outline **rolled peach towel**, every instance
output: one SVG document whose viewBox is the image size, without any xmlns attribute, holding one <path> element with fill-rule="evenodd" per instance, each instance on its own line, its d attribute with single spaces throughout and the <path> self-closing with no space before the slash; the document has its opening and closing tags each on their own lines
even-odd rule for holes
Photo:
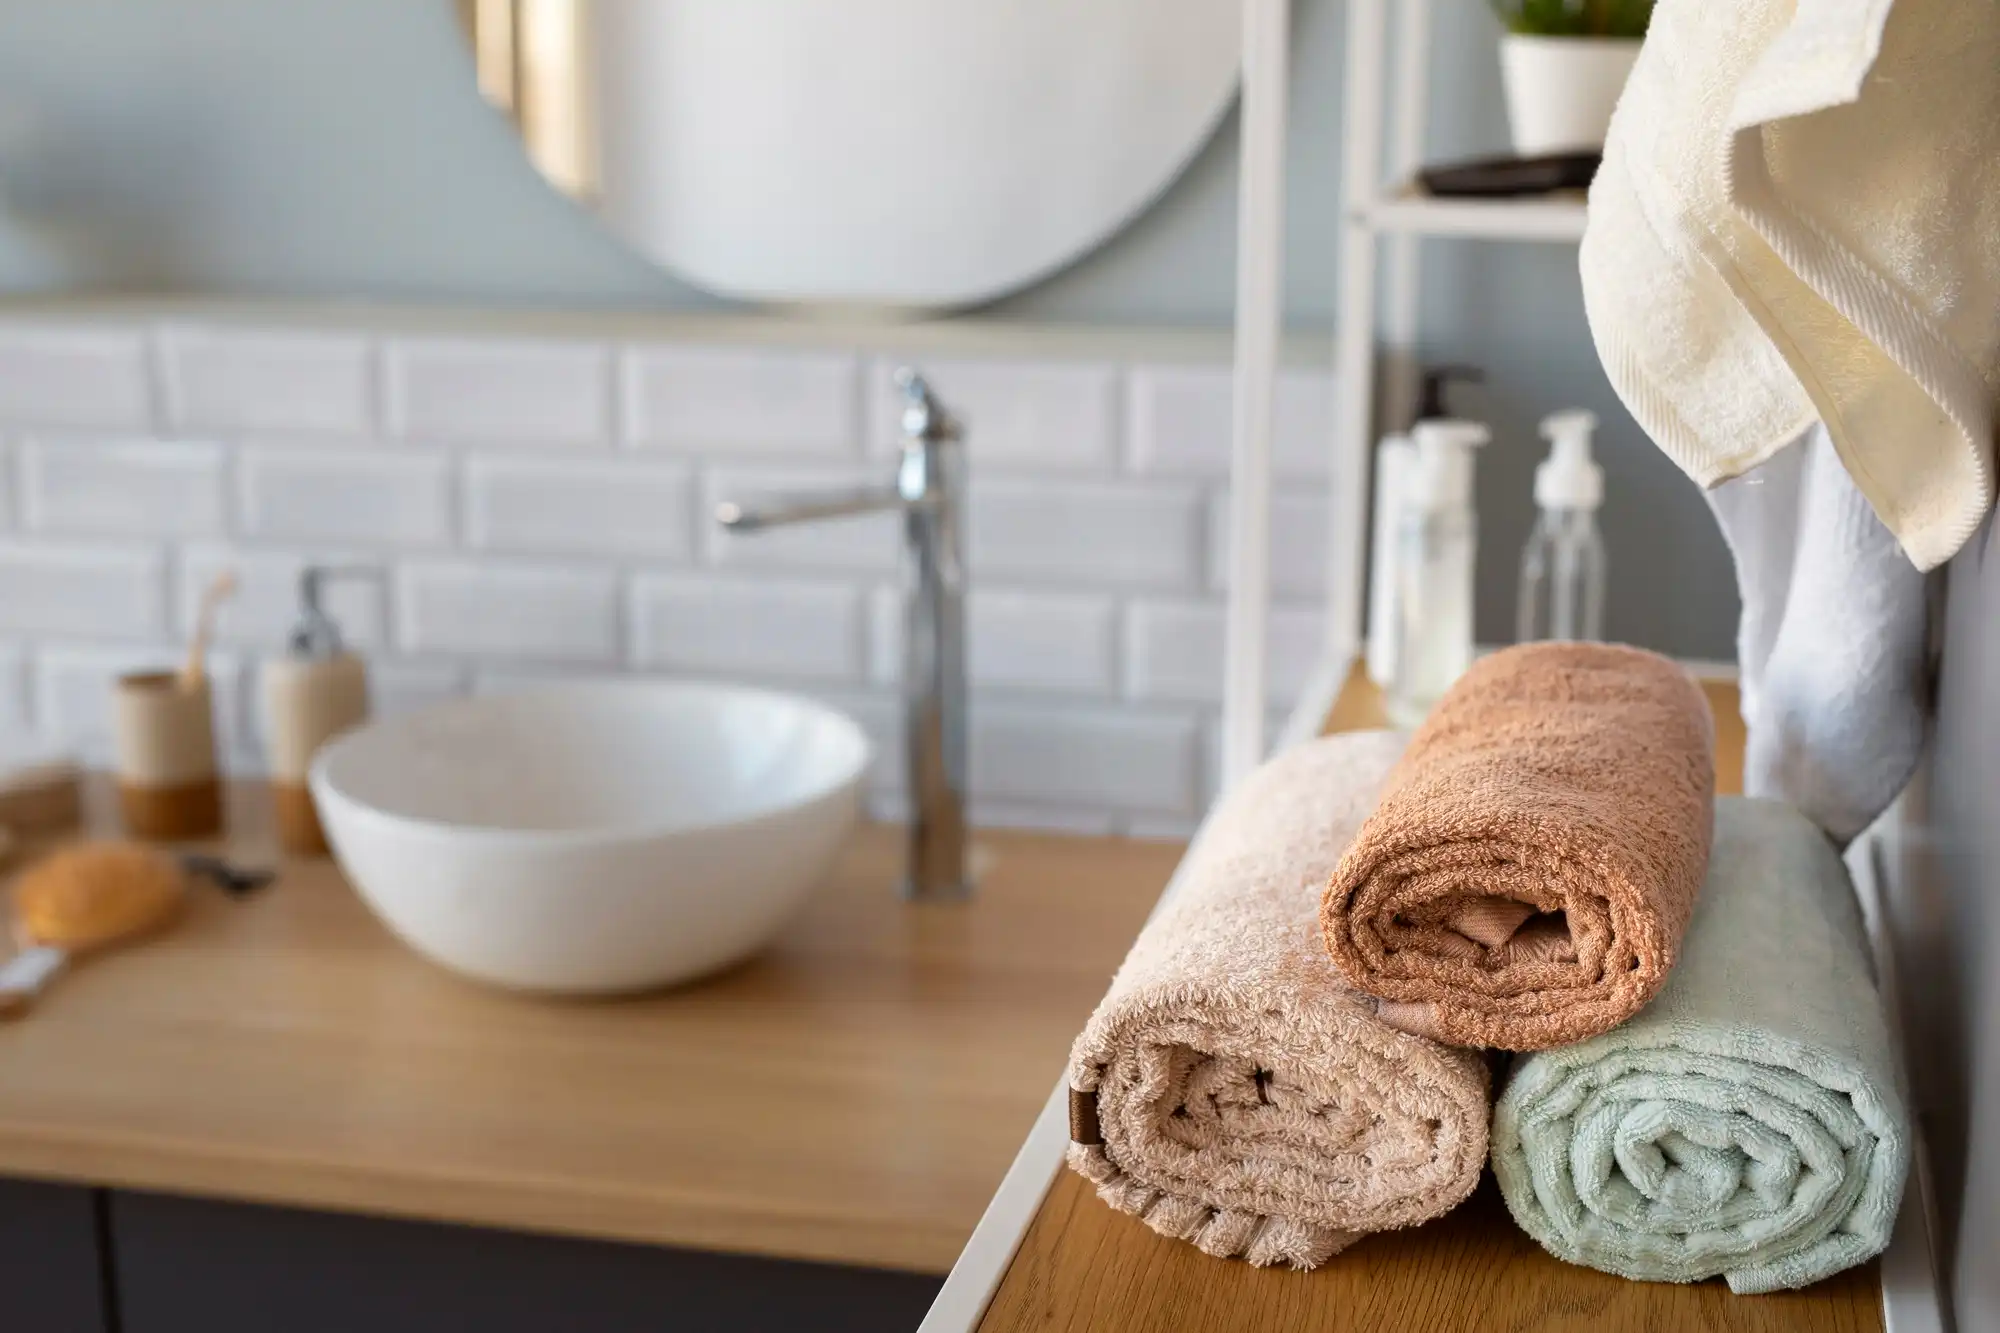
<svg viewBox="0 0 2000 1333">
<path fill-rule="evenodd" d="M 1399 736 L 1377 731 L 1329 738 L 1297 747 L 1246 778 L 1213 812 L 1177 876 L 1171 895 L 1141 934 L 1071 1053 L 1071 1164 L 1110 1205 L 1218 1257 L 1311 1269 L 1366 1233 L 1410 1226 L 1446 1212 L 1467 1197 L 1478 1182 L 1488 1141 L 1489 1074 L 1481 1056 L 1396 1030 L 1375 1017 L 1373 1003 L 1343 985 L 1318 942 L 1317 911 L 1321 889 L 1403 747 Z"/>
<path fill-rule="evenodd" d="M 1326 950 L 1350 985 L 1378 999 L 1385 1022 L 1455 1045 L 1535 1051 L 1601 1034 L 1638 1012 L 1667 981 L 1706 871 L 1713 826 L 1714 726 L 1704 695 L 1683 670 L 1667 659 L 1632 647 L 1542 642 L 1511 648 L 1476 662 L 1422 723 L 1325 891 L 1321 915 Z"/>
</svg>

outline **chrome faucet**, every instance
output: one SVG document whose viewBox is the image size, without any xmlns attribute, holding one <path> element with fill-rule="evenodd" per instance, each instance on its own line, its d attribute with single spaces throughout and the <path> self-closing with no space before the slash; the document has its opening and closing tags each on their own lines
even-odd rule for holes
<svg viewBox="0 0 2000 1333">
<path fill-rule="evenodd" d="M 965 813 L 967 750 L 963 557 L 961 531 L 965 475 L 961 428 L 918 373 L 906 367 L 895 376 L 904 398 L 901 457 L 894 484 L 815 496 L 775 497 L 757 504 L 725 502 L 717 506 L 716 521 L 732 532 L 749 533 L 780 526 L 896 510 L 904 515 L 905 546 L 903 697 L 908 778 L 912 804 L 904 896 L 916 901 L 962 899 L 970 894 Z"/>
</svg>

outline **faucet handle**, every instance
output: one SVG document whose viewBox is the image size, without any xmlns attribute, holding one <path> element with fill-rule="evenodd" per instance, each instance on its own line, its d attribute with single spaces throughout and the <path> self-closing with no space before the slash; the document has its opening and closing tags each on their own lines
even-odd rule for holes
<svg viewBox="0 0 2000 1333">
<path fill-rule="evenodd" d="M 962 427 L 936 396 L 921 373 L 912 367 L 904 366 L 895 371 L 895 382 L 904 395 L 905 405 L 902 417 L 902 426 L 905 437 L 913 442 L 930 443 L 955 442 L 962 439 Z"/>
</svg>

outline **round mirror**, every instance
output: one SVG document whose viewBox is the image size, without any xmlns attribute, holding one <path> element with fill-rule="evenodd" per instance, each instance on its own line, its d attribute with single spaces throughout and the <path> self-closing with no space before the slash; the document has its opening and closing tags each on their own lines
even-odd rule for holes
<svg viewBox="0 0 2000 1333">
<path fill-rule="evenodd" d="M 924 310 L 978 304 L 1032 283 L 1106 241 L 1165 189 L 1206 140 L 1232 100 L 1240 62 L 1239 0 L 459 0 L 484 94 L 517 124 L 533 162 L 552 183 L 591 208 L 627 243 L 694 284 L 740 300 Z"/>
</svg>

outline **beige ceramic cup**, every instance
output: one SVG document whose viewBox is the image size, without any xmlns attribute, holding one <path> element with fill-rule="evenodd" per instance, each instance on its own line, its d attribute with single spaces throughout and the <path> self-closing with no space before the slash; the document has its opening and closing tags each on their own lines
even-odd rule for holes
<svg viewBox="0 0 2000 1333">
<path fill-rule="evenodd" d="M 218 834 L 222 827 L 222 793 L 218 772 L 210 687 L 206 676 L 188 688 L 175 673 L 162 671 L 128 674 L 118 679 L 114 697 L 114 732 L 117 790 L 127 831 L 142 838 L 173 840 L 201 838 Z"/>
</svg>

